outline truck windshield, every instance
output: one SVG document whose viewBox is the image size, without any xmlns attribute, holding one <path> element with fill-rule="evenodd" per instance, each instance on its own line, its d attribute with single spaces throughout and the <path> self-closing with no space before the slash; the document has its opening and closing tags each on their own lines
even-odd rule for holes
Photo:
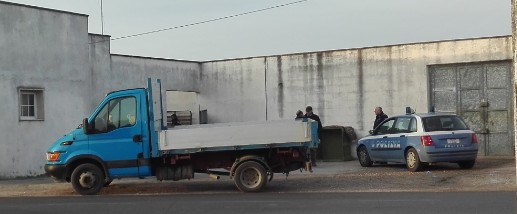
<svg viewBox="0 0 517 214">
<path fill-rule="evenodd" d="M 121 98 L 114 99 L 105 104 L 105 105 L 94 118 L 94 133 L 102 133 L 111 131 L 119 128 L 128 127 L 135 125 L 136 121 L 136 101 L 135 97 L 125 97 Z"/>
<path fill-rule="evenodd" d="M 459 116 L 451 115 L 443 115 L 441 116 L 435 116 L 422 118 L 424 128 L 427 132 L 438 131 L 460 130 L 467 130 L 469 129 L 467 125 L 465 123 Z"/>
</svg>

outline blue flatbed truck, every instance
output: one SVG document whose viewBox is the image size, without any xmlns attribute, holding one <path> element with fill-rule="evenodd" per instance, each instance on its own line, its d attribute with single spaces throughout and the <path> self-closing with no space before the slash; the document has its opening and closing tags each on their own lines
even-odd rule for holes
<svg viewBox="0 0 517 214">
<path fill-rule="evenodd" d="M 115 179 L 134 177 L 142 178 L 154 176 L 159 180 L 172 180 L 193 179 L 195 173 L 206 173 L 213 176 L 226 175 L 233 179 L 237 188 L 244 192 L 259 192 L 264 185 L 272 180 L 274 173 L 287 173 L 291 171 L 304 169 L 312 172 L 308 149 L 318 145 L 317 123 L 309 119 L 201 125 L 170 128 L 165 127 L 164 109 L 165 97 L 160 80 L 148 80 L 148 87 L 109 92 L 89 117 L 84 119 L 81 125 L 53 143 L 47 150 L 45 172 L 56 180 L 70 182 L 77 193 L 83 195 L 91 195 L 96 194 Z"/>
</svg>

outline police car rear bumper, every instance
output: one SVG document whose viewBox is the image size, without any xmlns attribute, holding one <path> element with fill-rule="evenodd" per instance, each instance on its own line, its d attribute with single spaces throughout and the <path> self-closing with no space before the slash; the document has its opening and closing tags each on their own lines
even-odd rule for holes
<svg viewBox="0 0 517 214">
<path fill-rule="evenodd" d="M 431 152 L 427 152 L 425 156 L 421 157 L 420 158 L 422 162 L 454 162 L 461 161 L 474 160 L 477 158 L 478 150 L 469 150 L 467 151 L 449 151 Z"/>
</svg>

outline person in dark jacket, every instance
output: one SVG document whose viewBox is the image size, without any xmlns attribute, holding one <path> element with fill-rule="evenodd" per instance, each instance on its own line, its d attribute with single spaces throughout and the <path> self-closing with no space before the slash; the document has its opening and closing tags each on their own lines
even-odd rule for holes
<svg viewBox="0 0 517 214">
<path fill-rule="evenodd" d="M 296 118 L 294 119 L 301 119 L 305 118 L 305 117 L 302 111 L 300 110 L 299 109 L 296 113 Z"/>
<path fill-rule="evenodd" d="M 172 114 L 171 118 L 171 122 L 173 126 L 176 126 L 181 125 L 178 118 L 176 114 L 174 114 L 176 113 Z"/>
<path fill-rule="evenodd" d="M 304 116 L 307 118 L 309 118 L 318 122 L 318 136 L 321 140 L 321 135 L 322 125 L 321 121 L 318 115 L 314 114 L 311 106 L 307 106 L 306 109 L 306 113 Z M 313 166 L 316 166 L 316 157 L 317 149 L 311 149 L 311 161 Z"/>
<path fill-rule="evenodd" d="M 373 129 L 374 129 L 385 120 L 388 118 L 388 115 L 387 115 L 383 112 L 382 107 L 376 107 L 374 111 L 376 116 L 374 123 Z"/>
</svg>

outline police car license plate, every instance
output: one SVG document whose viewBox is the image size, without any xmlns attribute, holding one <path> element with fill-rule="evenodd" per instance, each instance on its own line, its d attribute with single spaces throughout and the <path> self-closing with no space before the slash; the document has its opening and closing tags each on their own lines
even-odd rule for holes
<svg viewBox="0 0 517 214">
<path fill-rule="evenodd" d="M 447 143 L 450 144 L 459 144 L 460 142 L 460 140 L 458 139 L 447 139 Z"/>
</svg>

